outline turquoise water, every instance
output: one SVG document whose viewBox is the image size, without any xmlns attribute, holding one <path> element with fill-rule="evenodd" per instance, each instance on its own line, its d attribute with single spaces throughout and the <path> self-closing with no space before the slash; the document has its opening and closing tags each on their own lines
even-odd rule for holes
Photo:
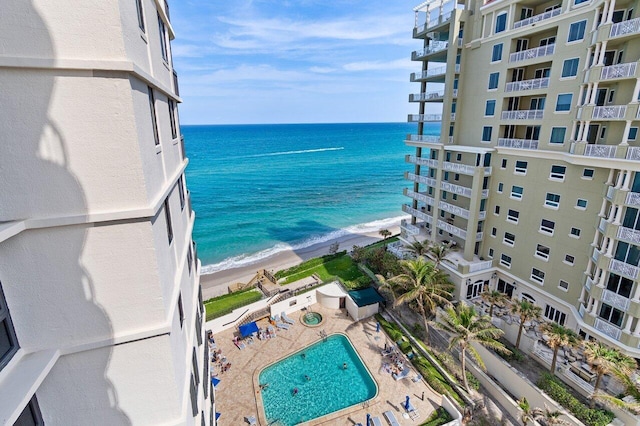
<svg viewBox="0 0 640 426">
<path fill-rule="evenodd" d="M 416 133 L 416 124 L 400 123 L 375 123 L 368 124 L 233 125 L 225 126 L 182 126 L 186 149 L 190 161 L 186 174 L 196 216 L 194 239 L 198 244 L 198 253 L 203 265 L 203 273 L 242 266 L 291 247 L 302 248 L 352 232 L 378 229 L 396 221 L 387 219 L 403 216 L 401 206 L 406 200 L 401 191 L 408 185 L 402 174 L 411 168 L 404 160 L 405 155 L 415 151 L 404 144 L 406 134 Z M 436 123 L 425 133 L 438 134 L 440 126 Z"/>
<path fill-rule="evenodd" d="M 325 341 L 321 341 L 302 350 L 264 369 L 259 375 L 259 384 L 269 384 L 262 392 L 263 405 L 268 423 L 278 420 L 285 426 L 292 426 L 328 414 L 373 398 L 377 392 L 377 386 L 347 338 L 340 334 L 329 336 Z M 343 363 L 347 363 L 347 368 L 343 369 Z M 299 390 L 294 396 L 294 389 Z"/>
</svg>

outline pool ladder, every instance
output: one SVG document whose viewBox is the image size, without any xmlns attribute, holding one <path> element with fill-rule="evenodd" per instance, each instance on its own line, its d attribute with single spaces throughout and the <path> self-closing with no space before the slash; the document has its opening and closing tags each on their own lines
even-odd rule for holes
<svg viewBox="0 0 640 426">
<path fill-rule="evenodd" d="M 324 329 L 319 332 L 320 337 L 322 338 L 324 342 L 326 342 L 327 336 L 327 334 L 325 330 Z"/>
</svg>

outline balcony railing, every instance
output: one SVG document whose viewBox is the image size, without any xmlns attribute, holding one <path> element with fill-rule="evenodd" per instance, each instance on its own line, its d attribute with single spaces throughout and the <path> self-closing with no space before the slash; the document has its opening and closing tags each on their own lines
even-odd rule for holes
<svg viewBox="0 0 640 426">
<path fill-rule="evenodd" d="M 401 227 L 405 229 L 408 234 L 413 236 L 421 234 L 420 233 L 420 228 L 416 226 L 406 222 L 403 220 L 401 224 Z"/>
<path fill-rule="evenodd" d="M 594 107 L 592 115 L 592 119 L 625 119 L 626 113 L 627 105 L 613 105 L 611 106 L 598 106 Z"/>
<path fill-rule="evenodd" d="M 419 79 L 424 79 L 438 75 L 442 75 L 446 74 L 447 70 L 447 66 L 441 66 L 432 69 L 426 70 L 418 73 L 414 73 L 410 74 L 412 82 Z M 456 64 L 455 68 L 455 72 L 460 73 L 460 65 Z"/>
<path fill-rule="evenodd" d="M 615 259 L 611 259 L 610 263 L 609 268 L 612 271 L 633 279 L 636 279 L 640 270 L 638 267 L 631 265 L 621 261 Z"/>
<path fill-rule="evenodd" d="M 469 210 L 441 201 L 439 202 L 439 207 L 440 209 L 465 219 L 469 219 L 470 214 Z"/>
<path fill-rule="evenodd" d="M 600 79 L 603 80 L 631 77 L 635 76 L 637 66 L 637 62 L 633 62 L 631 63 L 627 63 L 608 66 L 602 68 L 601 73 Z"/>
<path fill-rule="evenodd" d="M 640 18 L 637 18 L 629 20 L 620 22 L 612 25 L 610 32 L 610 38 L 616 37 L 629 34 L 636 33 L 640 31 Z"/>
<path fill-rule="evenodd" d="M 451 13 L 443 15 L 438 15 L 438 17 L 433 19 L 426 23 L 415 27 L 415 29 L 416 33 L 420 33 L 427 29 L 432 28 L 445 22 L 449 21 L 451 17 Z"/>
<path fill-rule="evenodd" d="M 606 303 L 620 310 L 627 311 L 630 305 L 630 299 L 620 295 L 616 293 L 605 289 L 602 294 L 601 301 Z"/>
<path fill-rule="evenodd" d="M 493 265 L 493 260 L 490 260 L 486 261 L 476 262 L 469 265 L 469 272 L 471 273 L 478 272 L 484 270 L 490 269 Z"/>
<path fill-rule="evenodd" d="M 446 182 L 441 182 L 441 189 L 449 192 L 464 196 L 468 198 L 471 198 L 472 192 L 470 188 L 468 188 Z"/>
<path fill-rule="evenodd" d="M 528 25 L 541 21 L 549 19 L 558 15 L 562 12 L 562 9 L 559 7 L 552 10 L 518 21 L 513 23 L 513 29 L 515 29 Z"/>
<path fill-rule="evenodd" d="M 616 154 L 616 146 L 608 145 L 604 145 L 588 144 L 585 148 L 584 156 L 603 158 L 615 158 Z"/>
<path fill-rule="evenodd" d="M 586 280 L 585 287 L 586 290 L 591 291 L 592 285 L 593 285 L 593 281 L 591 277 L 588 276 Z"/>
<path fill-rule="evenodd" d="M 617 234 L 617 238 L 625 241 L 633 243 L 640 246 L 640 231 L 622 226 L 618 228 Z"/>
<path fill-rule="evenodd" d="M 439 163 L 438 164 L 438 160 L 431 159 L 427 158 L 419 157 L 412 155 L 408 155 L 406 158 L 409 163 L 421 165 L 431 167 L 437 167 Z"/>
<path fill-rule="evenodd" d="M 627 148 L 626 159 L 629 160 L 640 161 L 640 147 L 629 147 Z"/>
<path fill-rule="evenodd" d="M 444 90 L 439 91 L 426 93 L 423 93 L 411 94 L 408 101 L 412 102 L 429 101 L 427 100 L 439 99 L 444 97 Z"/>
<path fill-rule="evenodd" d="M 411 114 L 408 118 L 408 122 L 437 122 L 442 121 L 442 114 Z"/>
<path fill-rule="evenodd" d="M 436 183 L 436 180 L 425 176 L 417 175 L 413 173 L 407 173 L 407 180 L 425 184 L 429 186 L 435 187 Z"/>
<path fill-rule="evenodd" d="M 423 212 L 413 208 L 408 205 L 404 204 L 402 208 L 403 211 L 430 224 L 433 222 L 433 218 L 429 215 Z"/>
<path fill-rule="evenodd" d="M 515 110 L 513 111 L 503 111 L 501 115 L 501 120 L 539 120 L 543 119 L 544 110 Z"/>
<path fill-rule="evenodd" d="M 596 248 L 594 248 L 592 255 L 592 259 L 596 264 L 598 263 L 601 256 L 601 252 Z"/>
<path fill-rule="evenodd" d="M 443 166 L 443 170 L 452 172 L 457 173 L 461 173 L 467 175 L 474 175 L 475 171 L 475 167 L 470 165 L 462 164 L 458 163 L 444 162 Z"/>
<path fill-rule="evenodd" d="M 628 192 L 626 197 L 625 202 L 626 205 L 633 206 L 640 206 L 640 193 L 630 192 Z"/>
<path fill-rule="evenodd" d="M 180 138 L 180 142 L 182 158 L 184 161 L 187 157 L 186 156 L 186 154 L 184 139 L 184 135 L 181 135 Z"/>
<path fill-rule="evenodd" d="M 501 147 L 521 149 L 529 149 L 534 150 L 538 149 L 539 140 L 516 139 L 504 138 L 498 138 L 498 146 Z"/>
<path fill-rule="evenodd" d="M 551 55 L 555 52 L 555 44 L 548 44 L 550 45 L 543 46 L 522 51 L 518 52 L 512 53 L 509 58 L 509 62 L 515 62 Z"/>
<path fill-rule="evenodd" d="M 456 113 L 451 113 L 450 118 L 451 121 L 455 121 L 456 117 Z"/>
<path fill-rule="evenodd" d="M 440 136 L 430 135 L 408 135 L 407 139 L 410 141 L 418 142 L 433 143 L 440 143 Z"/>
<path fill-rule="evenodd" d="M 434 205 L 434 200 L 433 198 L 421 193 L 410 190 L 406 190 L 405 195 L 413 199 L 423 202 L 427 205 Z"/>
<path fill-rule="evenodd" d="M 466 239 L 466 231 L 448 223 L 444 221 L 438 219 L 437 224 L 437 228 L 441 229 L 462 239 Z"/>
<path fill-rule="evenodd" d="M 444 41 L 433 41 L 430 46 L 427 47 L 422 50 L 412 52 L 412 59 L 414 60 L 419 59 L 434 53 L 444 50 L 448 48 L 448 42 Z"/>
<path fill-rule="evenodd" d="M 539 89 L 548 88 L 549 84 L 549 79 L 548 77 L 542 78 L 511 82 L 507 83 L 505 90 L 507 92 L 528 90 L 532 90 Z"/>
<path fill-rule="evenodd" d="M 620 338 L 621 330 L 609 323 L 598 318 L 595 319 L 594 327 L 598 330 L 611 337 L 617 340 Z"/>
</svg>

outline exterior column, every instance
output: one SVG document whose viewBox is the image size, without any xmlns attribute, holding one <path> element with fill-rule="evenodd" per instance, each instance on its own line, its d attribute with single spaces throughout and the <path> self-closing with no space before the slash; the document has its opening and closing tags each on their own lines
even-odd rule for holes
<svg viewBox="0 0 640 426">
<path fill-rule="evenodd" d="M 606 40 L 601 43 L 598 60 L 598 65 L 604 65 L 604 59 L 606 50 L 607 42 Z"/>
<path fill-rule="evenodd" d="M 613 14 L 615 10 L 615 6 L 616 0 L 611 0 L 610 2 L 608 11 L 607 15 L 606 24 L 612 23 L 612 20 Z"/>
<path fill-rule="evenodd" d="M 590 312 L 595 316 L 597 312 L 598 308 L 598 300 L 594 299 L 594 302 L 592 308 Z"/>
<path fill-rule="evenodd" d="M 630 185 L 632 172 L 630 170 L 626 170 L 625 173 L 623 184 L 621 189 L 624 191 L 628 191 Z M 630 123 L 629 121 L 628 124 Z"/>
<path fill-rule="evenodd" d="M 634 293 L 632 299 L 633 302 L 640 303 L 640 284 L 636 284 L 636 289 L 635 287 Z"/>
<path fill-rule="evenodd" d="M 628 145 L 628 136 L 631 125 L 631 121 L 629 120 L 627 120 L 625 126 L 622 139 L 619 145 L 624 146 Z"/>
<path fill-rule="evenodd" d="M 588 104 L 591 97 L 591 93 L 593 88 L 593 83 L 588 83 L 587 86 L 586 95 L 583 102 L 581 98 L 579 101 L 583 103 L 581 104 L 584 105 Z"/>
<path fill-rule="evenodd" d="M 606 212 L 607 200 L 605 199 L 603 199 L 601 209 L 598 215 L 600 217 L 604 217 Z M 595 245 L 597 240 L 594 237 L 594 245 Z M 597 239 L 597 232 L 596 234 L 595 233 Z"/>
<path fill-rule="evenodd" d="M 633 318 L 632 316 L 627 314 L 626 325 L 623 331 L 625 333 L 630 334 L 631 330 L 631 325 Z"/>
<path fill-rule="evenodd" d="M 616 206 L 617 209 L 614 221 L 613 222 L 614 225 L 619 225 L 621 224 L 622 216 L 622 212 L 623 210 L 621 206 Z"/>
<path fill-rule="evenodd" d="M 598 87 L 598 82 L 595 82 L 593 85 L 591 93 L 591 96 L 588 103 L 591 105 L 594 105 L 596 100 L 596 95 Z"/>
<path fill-rule="evenodd" d="M 607 181 L 606 180 L 606 185 L 610 185 L 609 186 L 613 184 L 614 173 L 614 169 L 610 169 Z"/>
<path fill-rule="evenodd" d="M 581 135 L 581 139 L 579 139 L 583 142 L 586 142 L 587 140 L 588 134 L 588 130 L 590 123 L 589 119 L 588 121 L 583 122 L 583 129 Z"/>
<path fill-rule="evenodd" d="M 584 86 L 582 85 L 581 84 L 578 99 L 578 105 L 582 105 L 582 101 L 584 93 Z"/>
<path fill-rule="evenodd" d="M 572 127 L 570 135 L 570 140 L 576 140 L 575 138 L 576 132 L 576 128 L 577 122 L 575 121 L 573 121 Z"/>
<path fill-rule="evenodd" d="M 602 268 L 598 268 L 598 272 L 597 277 L 598 275 L 598 281 L 595 285 L 601 288 L 604 288 L 605 275 L 606 275 L 603 269 Z"/>
<path fill-rule="evenodd" d="M 616 183 L 615 187 L 616 189 L 620 189 L 622 185 L 623 176 L 623 172 L 621 169 L 618 174 L 616 179 Z"/>
<path fill-rule="evenodd" d="M 600 55 L 601 47 L 602 43 L 600 41 L 598 44 L 597 42 L 594 50 L 593 61 L 593 66 L 602 65 L 600 62 Z M 589 58 L 589 56 L 586 57 Z"/>
<path fill-rule="evenodd" d="M 633 335 L 640 335 L 640 321 L 637 321 L 635 329 L 633 333 Z"/>
<path fill-rule="evenodd" d="M 603 4 L 602 15 L 602 23 L 601 21 L 599 25 L 605 24 L 604 23 L 605 20 L 606 22 L 606 17 L 608 14 L 609 1 L 605 1 Z M 599 17 L 598 11 L 596 9 L 596 15 L 594 21 L 598 21 Z"/>
</svg>

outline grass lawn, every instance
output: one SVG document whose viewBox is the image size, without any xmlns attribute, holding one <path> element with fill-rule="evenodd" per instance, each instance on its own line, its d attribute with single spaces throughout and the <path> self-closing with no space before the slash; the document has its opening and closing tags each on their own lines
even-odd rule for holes
<svg viewBox="0 0 640 426">
<path fill-rule="evenodd" d="M 350 256 L 344 253 L 333 256 L 327 256 L 312 259 L 288 270 L 277 272 L 276 277 L 281 278 L 285 278 L 281 284 L 287 284 L 315 274 L 324 282 L 330 281 L 338 277 L 348 287 L 352 287 L 350 283 L 364 276 Z"/>
<path fill-rule="evenodd" d="M 204 302 L 206 313 L 206 320 L 208 321 L 228 313 L 238 308 L 262 299 L 262 293 L 257 289 L 253 288 L 246 290 L 224 295 L 216 298 L 210 299 Z"/>
<path fill-rule="evenodd" d="M 384 245 L 388 245 L 399 240 L 399 237 L 395 236 L 396 237 L 391 237 L 384 241 L 380 241 L 369 245 L 365 247 L 368 251 L 369 250 L 384 246 Z"/>
</svg>

